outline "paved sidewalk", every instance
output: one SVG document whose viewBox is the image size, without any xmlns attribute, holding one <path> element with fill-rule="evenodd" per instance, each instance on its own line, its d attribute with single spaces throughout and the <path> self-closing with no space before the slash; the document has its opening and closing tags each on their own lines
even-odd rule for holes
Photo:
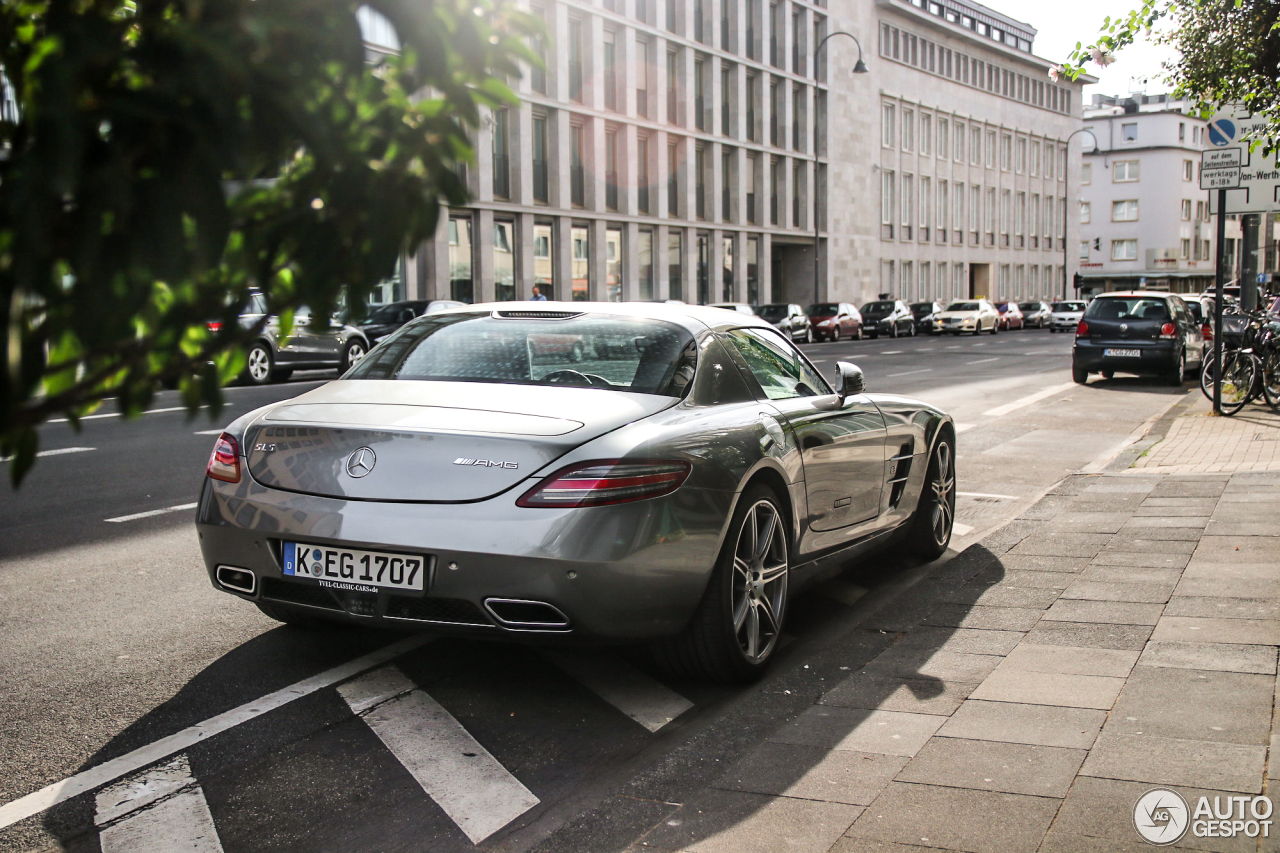
<svg viewBox="0 0 1280 853">
<path fill-rule="evenodd" d="M 991 853 L 1151 850 L 1133 826 L 1137 799 L 1155 786 L 1170 786 L 1195 809 L 1199 796 L 1269 796 L 1280 773 L 1276 679 L 1280 624 L 1280 489 L 1280 460 L 1255 454 L 1253 444 L 1280 448 L 1280 418 L 1255 406 L 1235 418 L 1207 418 L 1191 398 L 1162 425 L 1165 437 L 1126 471 L 1069 477 L 1017 520 L 955 558 L 879 612 L 827 657 L 812 662 L 813 680 L 792 687 L 811 691 L 812 703 L 649 830 L 628 849 L 744 853 L 952 850 Z M 1280 850 L 1280 813 L 1267 839 L 1184 836 L 1172 850 Z"/>
</svg>

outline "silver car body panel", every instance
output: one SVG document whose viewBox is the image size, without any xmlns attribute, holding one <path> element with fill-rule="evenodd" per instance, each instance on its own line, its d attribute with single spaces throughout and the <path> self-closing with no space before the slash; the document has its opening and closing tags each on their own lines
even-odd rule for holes
<svg viewBox="0 0 1280 853">
<path fill-rule="evenodd" d="M 240 444 L 242 475 L 238 484 L 206 479 L 197 510 L 197 529 L 211 583 L 242 598 L 281 601 L 352 622 L 508 634 L 528 631 L 504 626 L 484 607 L 488 599 L 546 602 L 570 620 L 546 633 L 596 639 L 636 640 L 674 634 L 686 624 L 700 601 L 725 538 L 737 499 L 752 483 L 772 485 L 790 517 L 793 579 L 797 585 L 841 569 L 848 560 L 905 533 L 922 491 L 930 451 L 950 416 L 919 401 L 882 393 L 767 400 L 749 385 L 720 333 L 743 326 L 769 327 L 761 320 L 716 309 L 657 305 L 577 305 L 576 310 L 670 319 L 694 331 L 701 353 L 694 381 L 685 399 L 595 389 L 497 384 L 343 379 L 243 416 L 227 428 Z M 426 603 L 453 602 L 463 608 L 404 618 L 404 611 L 424 604 L 383 590 L 372 603 L 321 590 L 329 604 L 314 598 L 316 587 L 282 577 L 281 541 L 428 555 L 433 560 Z M 590 508 L 525 508 L 515 503 L 526 491 L 563 466 L 601 459 L 684 459 L 693 469 L 681 488 L 664 497 Z M 216 568 L 222 565 L 249 568 L 261 581 L 250 595 L 217 585 Z M 344 475 L 345 451 L 371 447 L 378 459 L 367 477 Z M 455 458 L 490 456 L 496 461 L 514 461 L 518 468 L 454 465 Z M 453 412 L 458 419 L 450 430 L 440 425 Z M 293 442 L 299 447 L 257 447 Z"/>
</svg>

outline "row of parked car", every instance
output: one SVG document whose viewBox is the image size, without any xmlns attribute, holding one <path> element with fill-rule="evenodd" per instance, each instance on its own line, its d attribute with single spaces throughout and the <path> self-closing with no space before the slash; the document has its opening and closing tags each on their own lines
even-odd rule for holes
<svg viewBox="0 0 1280 853">
<path fill-rule="evenodd" d="M 918 334 L 979 333 L 1029 328 L 1048 329 L 1052 332 L 1074 329 L 1085 307 L 1085 301 L 1047 302 L 993 302 L 984 298 L 951 302 L 945 306 L 936 301 L 910 303 L 902 300 L 879 300 L 866 303 L 861 309 L 849 302 L 814 303 L 803 309 L 800 304 L 776 303 L 753 306 L 743 303 L 713 303 L 713 306 L 762 317 L 795 341 L 838 341 L 843 338 L 912 336 Z"/>
</svg>

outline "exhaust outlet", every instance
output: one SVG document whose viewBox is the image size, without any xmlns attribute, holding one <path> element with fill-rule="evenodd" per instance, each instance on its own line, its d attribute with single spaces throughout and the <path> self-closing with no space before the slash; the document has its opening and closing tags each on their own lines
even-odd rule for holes
<svg viewBox="0 0 1280 853">
<path fill-rule="evenodd" d="M 504 627 L 516 630 L 568 630 L 570 620 L 559 609 L 548 603 L 538 601 L 489 598 L 484 601 L 485 608 L 496 621 Z"/>
<path fill-rule="evenodd" d="M 248 595 L 254 594 L 256 587 L 256 579 L 254 573 L 246 569 L 230 566 L 218 566 L 215 574 L 218 584 L 226 589 Z"/>
</svg>

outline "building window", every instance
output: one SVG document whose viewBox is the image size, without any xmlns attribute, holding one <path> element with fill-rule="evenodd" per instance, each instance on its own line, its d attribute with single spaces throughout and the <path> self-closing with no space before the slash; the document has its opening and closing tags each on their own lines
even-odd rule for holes
<svg viewBox="0 0 1280 853">
<path fill-rule="evenodd" d="M 637 38 L 635 46 L 635 54 L 636 64 L 634 77 L 636 90 L 636 114 L 642 118 L 647 118 L 649 114 L 648 91 L 649 45 L 647 40 Z"/>
<path fill-rule="evenodd" d="M 938 187 L 935 227 L 938 231 L 939 238 L 945 241 L 947 236 L 949 205 L 949 183 L 945 180 L 940 180 Z"/>
<path fill-rule="evenodd" d="M 1027 209 L 1027 195 L 1023 192 L 1018 192 L 1015 199 L 1014 214 L 1014 233 L 1017 247 L 1022 248 L 1025 244 L 1025 228 Z"/>
<path fill-rule="evenodd" d="M 720 20 L 720 46 L 723 51 L 733 51 L 732 40 L 731 11 L 731 4 L 727 2 L 720 2 L 721 15 Z"/>
<path fill-rule="evenodd" d="M 1136 221 L 1138 218 L 1138 200 L 1120 200 L 1112 202 L 1112 221 Z"/>
<path fill-rule="evenodd" d="M 911 239 L 912 231 L 915 186 L 914 185 L 914 176 L 910 174 L 903 174 L 900 198 L 901 202 L 901 215 L 902 229 L 901 236 L 905 239 Z"/>
<path fill-rule="evenodd" d="M 721 68 L 721 90 L 720 94 L 721 134 L 725 136 L 733 136 L 731 126 L 731 104 L 734 92 L 734 81 L 733 66 L 727 65 Z"/>
<path fill-rule="evenodd" d="M 705 304 L 711 301 L 710 284 L 710 235 L 705 233 L 698 233 L 696 247 L 697 255 L 697 304 Z"/>
<path fill-rule="evenodd" d="M 736 186 L 734 178 L 734 149 L 726 147 L 722 150 L 721 159 L 721 219 L 726 222 L 731 221 L 731 187 Z"/>
<path fill-rule="evenodd" d="M 931 156 L 933 149 L 933 125 L 932 116 L 928 114 L 922 114 L 920 117 L 920 154 L 926 156 Z"/>
<path fill-rule="evenodd" d="M 954 158 L 956 162 L 964 163 L 966 155 L 966 141 L 967 137 L 965 124 L 957 121 L 954 128 Z"/>
<path fill-rule="evenodd" d="M 780 68 L 779 46 L 783 25 L 782 8 L 780 2 L 770 2 L 770 63 L 773 67 Z"/>
<path fill-rule="evenodd" d="M 666 76 L 667 117 L 669 124 L 679 125 L 679 113 L 678 90 L 677 84 L 679 79 L 678 64 L 678 57 L 676 51 L 667 51 Z"/>
<path fill-rule="evenodd" d="M 534 92 L 543 95 L 547 95 L 547 76 L 546 72 L 547 58 L 547 43 L 544 35 L 534 35 L 531 41 L 531 49 L 541 63 L 531 68 L 531 86 Z M 536 18 L 545 22 L 545 10 L 533 6 L 529 12 Z"/>
<path fill-rule="evenodd" d="M 1027 172 L 1027 140 L 1019 137 L 1016 141 L 1016 148 L 1015 171 L 1020 174 Z"/>
<path fill-rule="evenodd" d="M 605 194 L 606 208 L 610 210 L 617 210 L 619 206 L 618 177 L 618 134 L 616 130 L 606 130 L 605 137 L 605 171 L 606 187 Z"/>
<path fill-rule="evenodd" d="M 1090 241 L 1086 240 L 1082 240 L 1079 244 L 1078 258 L 1081 260 L 1088 260 L 1090 256 Z"/>
<path fill-rule="evenodd" d="M 758 78 L 753 74 L 747 74 L 746 79 L 745 93 L 746 103 L 746 136 L 749 142 L 757 142 L 756 119 L 756 105 L 758 94 Z"/>
<path fill-rule="evenodd" d="M 747 255 L 746 262 L 747 284 L 747 300 L 749 304 L 758 304 L 762 301 L 761 297 L 759 283 L 759 247 L 760 241 L 758 237 L 752 236 L 747 238 Z"/>
<path fill-rule="evenodd" d="M 756 203 L 757 194 L 756 194 L 759 166 L 759 155 L 751 154 L 747 159 L 748 173 L 746 177 L 747 217 L 747 222 L 755 225 L 758 221 Z"/>
<path fill-rule="evenodd" d="M 677 32 L 678 27 L 677 8 L 676 0 L 666 0 L 665 9 L 665 19 L 666 29 L 671 32 Z"/>
<path fill-rule="evenodd" d="M 1137 239 L 1125 239 L 1123 240 L 1112 240 L 1112 246 L 1111 259 L 1114 261 L 1133 260 L 1137 259 Z"/>
<path fill-rule="evenodd" d="M 722 241 L 722 286 L 721 301 L 735 301 L 734 286 L 734 239 L 730 236 L 723 236 Z"/>
<path fill-rule="evenodd" d="M 616 41 L 616 34 L 610 30 L 605 30 L 603 36 L 604 40 L 602 65 L 603 69 L 604 104 L 605 108 L 612 111 L 617 111 Z"/>
<path fill-rule="evenodd" d="M 547 116 L 535 114 L 532 120 L 532 135 L 533 163 L 532 161 L 533 194 L 535 202 L 548 203 L 549 199 L 549 191 L 547 145 Z"/>
<path fill-rule="evenodd" d="M 706 94 L 706 83 L 707 63 L 703 58 L 695 59 L 694 83 L 695 87 L 695 126 L 700 131 L 706 131 L 706 115 L 707 111 Z"/>
<path fill-rule="evenodd" d="M 495 300 L 500 301 L 512 301 L 516 298 L 514 252 L 513 248 L 516 244 L 514 233 L 515 226 L 513 222 L 505 221 L 495 221 L 494 226 L 493 253 L 493 270 L 495 289 Z"/>
<path fill-rule="evenodd" d="M 668 276 L 668 299 L 683 299 L 683 280 L 682 261 L 683 235 L 678 230 L 668 233 L 668 250 L 667 254 Z"/>
<path fill-rule="evenodd" d="M 919 239 L 928 240 L 930 236 L 929 229 L 929 218 L 931 214 L 933 205 L 932 192 L 932 179 L 928 176 L 920 176 L 920 201 L 918 210 L 920 231 L 918 235 Z"/>
<path fill-rule="evenodd" d="M 1003 246 L 1009 246 L 1009 237 L 1011 213 L 1011 190 L 1002 190 L 1000 198 L 1000 225 L 1001 242 Z"/>
<path fill-rule="evenodd" d="M 546 223 L 535 223 L 534 228 L 533 252 L 534 258 L 534 283 L 539 286 L 540 293 L 550 299 L 554 299 L 553 286 L 553 225 Z"/>
<path fill-rule="evenodd" d="M 902 151 L 911 153 L 914 149 L 914 132 L 915 126 L 913 110 L 904 108 L 902 112 Z"/>
<path fill-rule="evenodd" d="M 1112 175 L 1113 183 L 1126 182 L 1133 182 L 1139 180 L 1139 160 L 1126 160 L 1124 161 L 1117 161 L 1112 164 Z"/>
<path fill-rule="evenodd" d="M 1208 239 L 1201 241 L 1201 258 L 1207 260 L 1210 258 L 1210 242 Z"/>
<path fill-rule="evenodd" d="M 1190 221 L 1192 212 L 1191 207 L 1192 203 L 1190 199 L 1183 199 L 1181 202 L 1181 219 L 1184 221 Z"/>
<path fill-rule="evenodd" d="M 986 153 L 985 162 L 986 168 L 995 168 L 995 163 L 997 139 L 996 131 L 989 129 L 986 133 Z"/>
<path fill-rule="evenodd" d="M 944 118 L 939 118 L 937 124 L 937 154 L 939 158 L 946 158 L 951 155 L 950 142 L 950 125 L 948 120 Z"/>
<path fill-rule="evenodd" d="M 648 0 L 635 0 L 635 17 L 642 22 L 648 23 L 649 19 L 648 8 Z"/>
<path fill-rule="evenodd" d="M 896 137 L 896 110 L 894 105 L 889 103 L 884 103 L 882 106 L 882 146 L 891 149 L 894 145 Z"/>
<path fill-rule="evenodd" d="M 792 14 L 792 72 L 800 76 L 804 76 L 803 54 L 801 48 L 801 39 L 803 31 L 803 12 L 798 9 Z"/>
<path fill-rule="evenodd" d="M 648 230 L 640 230 L 637 235 L 637 242 L 636 251 L 638 263 L 638 277 L 639 299 L 648 301 L 654 299 L 653 231 Z"/>
<path fill-rule="evenodd" d="M 995 230 L 996 218 L 996 192 L 995 188 L 987 187 L 986 192 L 985 229 L 989 243 L 993 243 Z"/>
<path fill-rule="evenodd" d="M 1009 172 L 1012 168 L 1012 137 L 1008 134 L 1002 134 L 1000 141 L 1000 155 L 1001 169 Z"/>
<path fill-rule="evenodd" d="M 585 146 L 584 137 L 585 129 L 583 125 L 575 124 L 571 126 L 571 161 L 570 166 L 571 204 L 578 207 L 585 206 L 585 175 L 584 156 Z"/>
<path fill-rule="evenodd" d="M 451 217 L 449 223 L 450 295 L 452 299 L 470 304 L 474 301 L 472 219 L 468 217 Z"/>
<path fill-rule="evenodd" d="M 572 101 L 581 103 L 583 98 L 582 91 L 583 74 L 582 53 L 582 21 L 571 19 L 568 24 L 569 82 L 569 96 Z"/>
<path fill-rule="evenodd" d="M 491 137 L 491 145 L 493 161 L 493 180 L 492 185 L 493 195 L 497 198 L 505 199 L 510 197 L 510 167 L 508 153 L 509 138 L 508 133 L 509 111 L 506 107 L 493 111 L 493 123 Z"/>
<path fill-rule="evenodd" d="M 1044 177 L 1051 180 L 1054 176 L 1054 161 L 1055 163 L 1054 153 L 1055 145 L 1046 141 L 1044 151 Z"/>
<path fill-rule="evenodd" d="M 1192 181 L 1193 179 L 1194 166 L 1192 160 L 1184 160 L 1183 162 L 1182 177 L 1183 181 Z"/>
<path fill-rule="evenodd" d="M 800 86 L 793 86 L 793 92 L 792 115 L 792 148 L 799 152 L 803 152 L 802 120 L 803 122 L 802 109 L 803 104 L 802 95 L 802 91 Z"/>
<path fill-rule="evenodd" d="M 1122 135 L 1122 141 L 1127 143 L 1137 141 L 1137 123 L 1122 123 L 1121 127 Z"/>
<path fill-rule="evenodd" d="M 572 252 L 572 301 L 588 301 L 590 288 L 590 247 L 589 228 L 585 226 L 573 226 L 571 230 Z"/>
<path fill-rule="evenodd" d="M 668 216 L 679 217 L 679 197 L 678 188 L 679 156 L 678 143 L 668 144 L 667 183 Z"/>
<path fill-rule="evenodd" d="M 882 197 L 881 202 L 882 224 L 892 227 L 895 207 L 895 172 L 886 170 L 881 170 Z M 889 236 L 893 235 L 890 230 Z"/>
<path fill-rule="evenodd" d="M 606 301 L 615 302 L 622 302 L 624 297 L 623 278 L 622 233 L 620 229 L 610 227 L 606 232 Z"/>
<path fill-rule="evenodd" d="M 1190 259 L 1189 257 L 1191 246 L 1191 240 L 1187 238 L 1182 238 L 1180 248 L 1180 258 L 1184 260 Z"/>
<path fill-rule="evenodd" d="M 694 5 L 694 39 L 701 43 L 706 43 L 705 33 L 706 13 L 706 4 L 705 0 L 695 0 Z"/>
<path fill-rule="evenodd" d="M 770 84 L 770 144 L 775 147 L 780 145 L 779 140 L 781 133 L 781 115 L 780 111 L 782 94 L 780 85 L 775 81 Z"/>
<path fill-rule="evenodd" d="M 1092 163 L 1085 163 L 1081 165 L 1081 185 L 1090 185 L 1092 176 Z"/>
<path fill-rule="evenodd" d="M 770 224 L 776 226 L 780 224 L 780 196 L 782 175 L 781 170 L 781 161 L 775 158 L 770 163 Z"/>
<path fill-rule="evenodd" d="M 799 228 L 802 222 L 801 207 L 801 200 L 805 185 L 805 170 L 803 161 L 794 161 L 793 167 L 791 195 L 792 199 L 792 226 Z"/>
<path fill-rule="evenodd" d="M 706 219 L 706 187 L 707 155 L 705 148 L 698 146 L 695 153 L 695 179 L 696 187 L 695 191 L 696 215 L 698 219 Z"/>
<path fill-rule="evenodd" d="M 637 138 L 636 163 L 636 177 L 637 207 L 638 212 L 642 214 L 650 214 L 649 153 L 649 141 L 647 137 L 641 136 Z"/>
<path fill-rule="evenodd" d="M 1039 162 L 1041 155 L 1041 142 L 1036 140 L 1031 141 L 1030 158 L 1030 174 L 1035 177 L 1039 172 Z M 1085 167 L 1082 165 L 1082 174 Z"/>
<path fill-rule="evenodd" d="M 975 125 L 971 125 L 970 142 L 970 161 L 971 165 L 981 165 L 982 159 L 982 130 L 980 126 Z"/>
<path fill-rule="evenodd" d="M 1091 202 L 1083 201 L 1080 204 L 1080 224 L 1091 224 Z"/>
</svg>

